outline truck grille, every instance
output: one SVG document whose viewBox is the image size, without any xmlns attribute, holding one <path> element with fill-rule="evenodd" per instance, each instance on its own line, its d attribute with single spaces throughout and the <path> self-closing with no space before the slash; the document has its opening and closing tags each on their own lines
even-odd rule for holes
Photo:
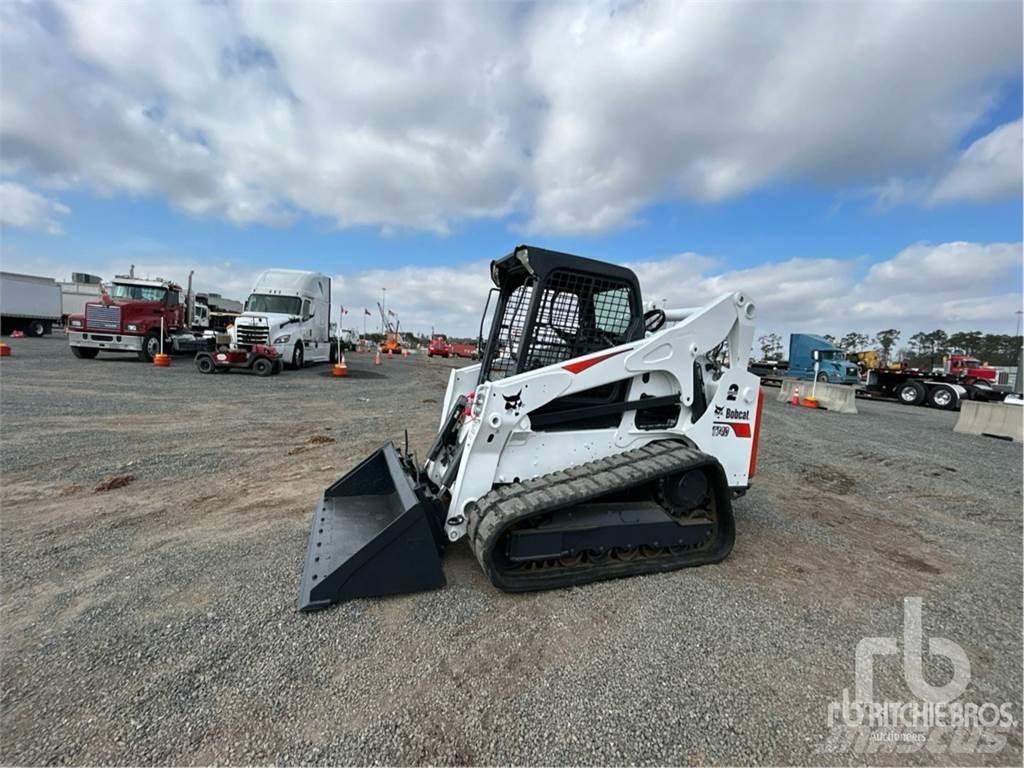
<svg viewBox="0 0 1024 768">
<path fill-rule="evenodd" d="M 244 326 L 238 325 L 236 329 L 238 344 L 247 346 L 255 344 L 267 344 L 269 340 L 269 329 L 265 327 Z"/>
<path fill-rule="evenodd" d="M 115 305 L 107 306 L 100 304 L 90 304 L 86 304 L 86 328 L 90 330 L 103 330 L 116 332 L 120 330 L 121 318 L 121 308 Z"/>
</svg>

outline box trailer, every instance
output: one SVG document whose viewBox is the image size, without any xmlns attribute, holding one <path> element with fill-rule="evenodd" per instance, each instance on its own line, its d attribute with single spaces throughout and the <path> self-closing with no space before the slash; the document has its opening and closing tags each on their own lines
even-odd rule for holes
<svg viewBox="0 0 1024 768">
<path fill-rule="evenodd" d="M 53 325 L 61 321 L 62 304 L 61 289 L 54 279 L 46 277 L 0 272 L 0 332 L 6 335 L 14 331 L 21 331 L 30 336 L 40 336 L 51 333 Z"/>
</svg>

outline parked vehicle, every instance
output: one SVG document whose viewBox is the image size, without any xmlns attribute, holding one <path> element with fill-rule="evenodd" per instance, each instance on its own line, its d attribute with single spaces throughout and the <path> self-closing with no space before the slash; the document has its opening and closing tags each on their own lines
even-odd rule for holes
<svg viewBox="0 0 1024 768">
<path fill-rule="evenodd" d="M 272 345 L 278 350 L 286 364 L 293 368 L 301 368 L 308 362 L 328 362 L 332 360 L 331 317 L 331 279 L 323 273 L 285 269 L 270 269 L 260 274 L 244 306 L 244 311 L 236 319 L 231 334 L 233 346 L 245 350 L 251 350 L 256 344 Z"/>
<path fill-rule="evenodd" d="M 451 352 L 454 356 L 461 358 L 470 358 L 475 360 L 479 358 L 479 352 L 477 344 L 471 343 L 454 342 L 450 344 Z"/>
<path fill-rule="evenodd" d="M 253 372 L 258 376 L 264 377 L 280 373 L 283 367 L 281 356 L 273 346 L 257 344 L 250 350 L 224 349 L 212 352 L 201 352 L 196 355 L 195 364 L 200 373 L 207 374 L 225 372 L 232 370 L 245 370 Z"/>
<path fill-rule="evenodd" d="M 970 356 L 959 354 L 950 354 L 944 362 L 944 372 L 970 381 L 981 380 L 995 383 L 998 372 L 996 368 L 983 363 L 977 359 Z"/>
<path fill-rule="evenodd" d="M 1006 393 L 992 387 L 987 380 L 941 372 L 929 372 L 911 369 L 882 368 L 868 371 L 862 393 L 868 396 L 894 399 L 905 405 L 926 405 L 945 410 L 958 410 L 963 399 L 995 402 L 1003 400 Z"/>
<path fill-rule="evenodd" d="M 380 312 L 385 333 L 384 337 L 379 346 L 379 351 L 383 353 L 399 353 L 402 349 L 401 337 L 399 332 L 400 322 L 397 317 L 390 310 L 386 313 L 380 302 L 376 302 Z M 394 324 L 389 318 L 389 314 L 396 317 Z"/>
<path fill-rule="evenodd" d="M 0 332 L 6 335 L 14 331 L 22 331 L 28 336 L 40 336 L 51 333 L 53 325 L 61 321 L 61 293 L 59 285 L 52 278 L 4 272 L 0 272 Z"/>
<path fill-rule="evenodd" d="M 108 291 L 99 284 L 100 300 L 87 302 L 84 313 L 69 314 L 67 331 L 70 349 L 75 356 L 82 359 L 94 359 L 100 351 L 136 353 L 142 361 L 150 362 L 160 350 L 162 341 L 165 354 L 190 353 L 213 348 L 214 340 L 209 328 L 209 308 L 196 302 L 191 290 L 192 272 L 188 278 L 188 287 L 184 290 L 176 283 L 161 278 L 143 279 L 135 277 L 133 267 L 129 274 L 115 277 Z"/>
<path fill-rule="evenodd" d="M 655 309 L 644 313 L 639 281 L 627 267 L 523 245 L 490 266 L 498 297 L 481 363 L 450 372 L 440 427 L 423 463 L 388 443 L 327 488 L 315 504 L 300 592 L 301 610 L 322 609 L 337 601 L 438 588 L 446 583 L 440 554 L 463 537 L 495 587 L 511 592 L 573 587 L 595 581 L 716 563 L 728 556 L 736 538 L 731 498 L 746 493 L 755 472 L 763 398 L 757 378 L 741 367 L 730 368 L 719 352 L 725 347 L 747 350 L 753 342 L 755 307 L 742 292 L 724 294 L 701 309 Z M 513 366 L 494 370 L 496 354 L 514 349 Z M 524 309 L 524 285 L 535 299 Z"/>
<path fill-rule="evenodd" d="M 447 337 L 443 334 L 438 334 L 432 338 L 428 346 L 428 357 L 432 357 L 437 356 L 445 358 L 450 358 L 453 354 L 452 345 L 448 342 Z"/>
<path fill-rule="evenodd" d="M 241 313 L 243 306 L 240 301 L 225 298 L 217 293 L 196 293 L 196 302 L 207 307 L 209 311 L 209 327 L 213 332 L 226 334 L 230 332 L 230 328 Z"/>
<path fill-rule="evenodd" d="M 753 363 L 749 366 L 749 371 L 769 382 L 781 382 L 782 378 L 793 378 L 808 381 L 816 380 L 826 383 L 856 385 L 860 383 L 858 366 L 847 359 L 846 353 L 821 336 L 809 334 L 796 333 L 790 335 L 789 361 L 765 361 Z M 815 366 L 815 352 L 817 352 L 817 373 Z"/>
</svg>

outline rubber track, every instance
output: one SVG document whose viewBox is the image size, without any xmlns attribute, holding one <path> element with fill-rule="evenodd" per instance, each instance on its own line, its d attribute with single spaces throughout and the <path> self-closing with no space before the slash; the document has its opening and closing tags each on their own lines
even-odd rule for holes
<svg viewBox="0 0 1024 768">
<path fill-rule="evenodd" d="M 525 591 L 563 587 L 605 579 L 669 570 L 721 561 L 731 550 L 735 536 L 730 494 L 721 465 L 714 458 L 685 443 L 665 440 L 650 443 L 643 447 L 531 479 L 502 486 L 482 496 L 468 516 L 469 543 L 485 572 L 496 586 L 506 591 Z M 713 483 L 717 474 L 717 509 L 721 541 L 716 549 L 623 561 L 609 559 L 606 563 L 552 568 L 525 574 L 515 571 L 498 569 L 492 562 L 493 551 L 502 535 L 511 525 L 536 515 L 583 503 L 615 491 L 646 484 L 659 478 L 696 467 L 703 467 L 711 471 Z"/>
</svg>

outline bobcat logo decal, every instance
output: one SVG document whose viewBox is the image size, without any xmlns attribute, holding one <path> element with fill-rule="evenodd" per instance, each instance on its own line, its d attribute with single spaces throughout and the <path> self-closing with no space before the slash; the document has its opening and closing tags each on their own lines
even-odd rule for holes
<svg viewBox="0 0 1024 768">
<path fill-rule="evenodd" d="M 722 416 L 724 411 L 724 406 L 714 406 L 714 413 L 715 417 Z"/>
<path fill-rule="evenodd" d="M 514 395 L 510 396 L 501 395 L 505 401 L 505 411 L 514 411 L 517 413 L 523 404 L 521 399 L 522 389 Z"/>
</svg>

